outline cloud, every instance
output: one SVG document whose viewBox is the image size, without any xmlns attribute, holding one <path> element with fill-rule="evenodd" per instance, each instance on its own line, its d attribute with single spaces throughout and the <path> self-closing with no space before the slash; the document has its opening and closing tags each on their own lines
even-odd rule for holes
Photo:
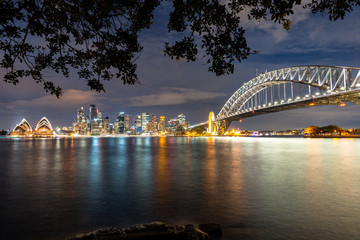
<svg viewBox="0 0 360 240">
<path fill-rule="evenodd" d="M 276 43 L 279 43 L 287 39 L 289 35 L 289 32 L 284 29 L 281 24 L 268 20 L 264 20 L 262 19 L 261 21 L 253 20 L 249 21 L 244 27 L 252 31 L 257 30 L 261 30 L 272 36 Z M 294 26 L 306 20 L 310 17 L 310 9 L 304 9 L 301 5 L 297 5 L 293 7 L 294 14 L 287 17 L 292 21 L 291 29 L 295 27 Z M 246 19 L 246 17 L 248 13 L 249 12 L 245 10 L 245 12 L 241 14 L 241 19 Z"/>
<path fill-rule="evenodd" d="M 63 95 L 58 99 L 52 95 L 48 95 L 33 99 L 27 100 L 18 100 L 10 102 L 3 106 L 1 110 L 6 111 L 16 111 L 23 108 L 30 109 L 41 109 L 45 108 L 52 109 L 65 109 L 75 104 L 78 105 L 87 105 L 92 102 L 97 102 L 100 98 L 99 94 L 91 91 L 85 91 L 72 89 L 64 90 Z"/>
<path fill-rule="evenodd" d="M 163 92 L 157 94 L 153 94 L 141 96 L 138 96 L 130 98 L 130 106 L 156 106 L 175 105 L 193 102 L 212 99 L 226 95 L 225 93 L 213 92 L 209 92 L 193 89 L 187 88 L 183 88 L 172 87 L 168 88 L 163 88 Z"/>
</svg>

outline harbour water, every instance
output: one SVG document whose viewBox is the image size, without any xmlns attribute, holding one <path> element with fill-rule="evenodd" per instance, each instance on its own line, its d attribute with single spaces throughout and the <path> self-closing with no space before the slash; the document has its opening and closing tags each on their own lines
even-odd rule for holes
<svg viewBox="0 0 360 240">
<path fill-rule="evenodd" d="M 123 226 L 160 220 L 173 224 L 191 223 L 196 224 L 213 222 L 222 224 L 225 239 L 360 239 L 360 139 L 253 138 L 249 137 L 238 138 L 216 137 L 210 138 L 162 137 L 125 137 L 120 138 L 15 139 L 11 138 L 0 138 L 0 239 L 63 239 L 72 235 L 102 227 Z"/>
</svg>

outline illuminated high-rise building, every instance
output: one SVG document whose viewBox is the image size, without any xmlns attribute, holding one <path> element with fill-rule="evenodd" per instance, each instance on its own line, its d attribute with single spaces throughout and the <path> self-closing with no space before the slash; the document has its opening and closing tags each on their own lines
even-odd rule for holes
<svg viewBox="0 0 360 240">
<path fill-rule="evenodd" d="M 90 133 L 92 135 L 98 135 L 100 134 L 101 124 L 101 119 L 98 118 L 99 114 L 98 108 L 94 105 L 92 105 L 94 104 L 90 105 L 89 114 Z M 100 115 L 101 117 L 101 114 Z"/>
<path fill-rule="evenodd" d="M 124 134 L 125 132 L 125 113 L 123 112 L 119 112 L 117 118 L 118 125 L 117 128 L 118 128 L 117 131 L 119 134 Z"/>
<path fill-rule="evenodd" d="M 158 125 L 158 131 L 162 132 L 163 131 L 165 130 L 165 116 L 160 116 L 160 119 Z"/>
<path fill-rule="evenodd" d="M 91 104 L 89 110 L 89 117 L 90 123 L 93 119 L 98 118 L 98 109 L 95 105 Z"/>
<path fill-rule="evenodd" d="M 107 134 L 111 133 L 110 128 L 110 119 L 107 115 L 103 120 L 102 118 L 102 127 L 101 134 Z"/>
<path fill-rule="evenodd" d="M 83 107 L 81 107 L 77 114 L 77 118 L 76 123 L 73 124 L 74 129 L 76 133 L 77 134 L 82 135 L 87 135 L 88 125 L 86 121 L 85 112 Z"/>
<path fill-rule="evenodd" d="M 130 119 L 129 115 L 125 115 L 124 122 L 125 131 L 129 130 L 130 128 Z"/>
<path fill-rule="evenodd" d="M 151 121 L 151 118 L 150 113 L 142 113 L 141 118 L 141 122 L 142 132 L 148 132 L 148 126 Z"/>
<path fill-rule="evenodd" d="M 157 132 L 158 128 L 157 116 L 156 115 L 152 115 L 151 127 L 151 131 L 153 132 Z"/>
<path fill-rule="evenodd" d="M 142 116 L 140 115 L 136 115 L 135 121 L 134 124 L 135 129 L 136 133 L 141 133 L 142 129 L 141 122 L 142 124 Z"/>
<path fill-rule="evenodd" d="M 179 125 L 179 123 L 177 119 L 175 118 L 171 119 L 168 121 L 168 129 L 172 131 L 176 131 L 176 130 Z"/>
<path fill-rule="evenodd" d="M 85 121 L 85 112 L 83 107 L 81 107 L 77 114 L 77 123 L 81 123 L 81 122 Z"/>
<path fill-rule="evenodd" d="M 186 117 L 182 112 L 179 116 L 178 114 L 177 120 L 179 124 L 179 125 L 184 126 L 185 125 Z"/>
</svg>

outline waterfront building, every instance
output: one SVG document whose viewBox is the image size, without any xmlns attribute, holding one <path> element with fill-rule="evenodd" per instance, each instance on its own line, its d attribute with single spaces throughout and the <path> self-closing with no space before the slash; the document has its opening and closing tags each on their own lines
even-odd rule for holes
<svg viewBox="0 0 360 240">
<path fill-rule="evenodd" d="M 189 128 L 190 126 L 189 122 L 186 121 L 186 116 L 182 113 L 179 115 L 178 115 L 177 119 L 179 126 L 183 127 L 185 129 Z"/>
<path fill-rule="evenodd" d="M 102 122 L 101 113 L 95 105 L 91 104 L 89 110 L 89 116 L 90 134 L 93 135 L 100 135 L 103 123 L 102 125 Z"/>
<path fill-rule="evenodd" d="M 153 132 L 157 132 L 158 130 L 158 126 L 157 117 L 156 115 L 152 115 L 151 130 Z"/>
<path fill-rule="evenodd" d="M 114 123 L 109 123 L 109 133 L 111 134 L 115 132 L 114 127 Z"/>
<path fill-rule="evenodd" d="M 31 126 L 25 118 L 24 117 L 20 123 L 16 125 L 12 131 L 11 130 L 10 136 L 28 136 L 32 135 L 33 130 Z"/>
<path fill-rule="evenodd" d="M 178 114 L 177 120 L 179 125 L 184 126 L 185 125 L 186 117 L 182 112 L 179 116 Z"/>
<path fill-rule="evenodd" d="M 91 135 L 100 135 L 101 130 L 102 126 L 102 122 L 101 119 L 96 118 L 92 120 L 91 121 Z"/>
<path fill-rule="evenodd" d="M 95 105 L 91 104 L 89 110 L 89 118 L 88 120 L 90 128 L 90 134 L 93 135 L 97 135 L 98 131 L 99 132 L 97 128 L 96 130 L 98 124 L 97 121 L 98 113 L 98 109 Z"/>
<path fill-rule="evenodd" d="M 95 105 L 91 104 L 89 110 L 89 118 L 90 122 L 96 118 L 98 117 L 98 109 Z"/>
<path fill-rule="evenodd" d="M 141 122 L 142 132 L 148 132 L 148 125 L 151 121 L 151 118 L 150 113 L 142 113 L 141 118 Z"/>
<path fill-rule="evenodd" d="M 160 116 L 160 119 L 158 125 L 158 131 L 161 132 L 165 130 L 165 116 Z"/>
<path fill-rule="evenodd" d="M 176 131 L 177 127 L 179 126 L 179 122 L 178 122 L 177 118 L 172 118 L 174 119 L 170 119 L 168 122 L 168 129 L 171 131 Z"/>
<path fill-rule="evenodd" d="M 37 124 L 35 128 L 34 134 L 34 137 L 51 137 L 55 135 L 55 134 L 50 122 L 49 121 L 46 117 L 43 117 Z"/>
<path fill-rule="evenodd" d="M 88 125 L 86 120 L 84 108 L 82 107 L 81 107 L 77 114 L 77 119 L 76 123 L 73 124 L 74 130 L 76 134 L 82 135 L 86 135 L 88 130 Z"/>
<path fill-rule="evenodd" d="M 113 129 L 112 133 L 117 134 L 118 134 L 119 123 L 117 119 L 113 124 Z"/>
<path fill-rule="evenodd" d="M 110 119 L 107 115 L 103 120 L 102 118 L 102 129 L 101 134 L 107 134 L 111 133 L 110 128 Z"/>
<path fill-rule="evenodd" d="M 29 137 L 50 137 L 55 136 L 55 132 L 52 127 L 50 122 L 49 121 L 46 117 L 43 117 L 37 124 L 34 130 L 25 118 L 19 124 L 15 126 L 13 130 L 11 131 L 10 136 Z"/>
<path fill-rule="evenodd" d="M 123 112 L 119 112 L 117 118 L 117 133 L 122 134 L 126 133 L 125 132 L 125 113 Z"/>
<path fill-rule="evenodd" d="M 82 123 L 80 122 L 86 121 L 84 108 L 82 107 L 81 107 L 77 114 L 77 123 Z"/>
<path fill-rule="evenodd" d="M 140 115 L 136 115 L 135 122 L 134 121 L 135 132 L 137 133 L 141 133 L 142 129 L 141 125 L 142 121 L 142 116 Z"/>
<path fill-rule="evenodd" d="M 129 115 L 125 115 L 124 120 L 124 125 L 125 131 L 128 131 L 130 128 L 130 119 Z"/>
</svg>

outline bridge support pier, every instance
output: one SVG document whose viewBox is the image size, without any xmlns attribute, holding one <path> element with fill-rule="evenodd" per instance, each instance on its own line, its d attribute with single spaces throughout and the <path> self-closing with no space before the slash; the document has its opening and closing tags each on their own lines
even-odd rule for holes
<svg viewBox="0 0 360 240">
<path fill-rule="evenodd" d="M 217 131 L 217 134 L 220 135 L 224 135 L 228 129 L 231 123 L 231 121 L 226 120 L 222 120 L 220 121 L 216 121 L 215 123 Z"/>
</svg>

